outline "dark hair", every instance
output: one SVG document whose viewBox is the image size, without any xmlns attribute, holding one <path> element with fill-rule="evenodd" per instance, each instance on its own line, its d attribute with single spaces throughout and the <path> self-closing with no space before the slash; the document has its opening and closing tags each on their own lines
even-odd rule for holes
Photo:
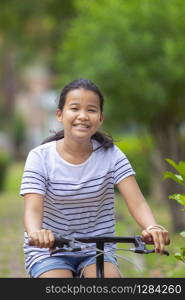
<svg viewBox="0 0 185 300">
<path fill-rule="evenodd" d="M 68 92 L 72 90 L 78 89 L 82 88 L 82 89 L 91 91 L 95 93 L 99 96 L 100 102 L 100 108 L 101 112 L 103 112 L 104 98 L 101 92 L 97 86 L 94 83 L 87 79 L 78 79 L 71 82 L 64 87 L 61 92 L 59 99 L 58 108 L 61 110 L 63 110 Z M 105 133 L 98 131 L 92 136 L 92 139 L 94 139 L 100 143 L 103 148 L 107 149 L 113 146 L 113 141 L 112 137 Z M 41 143 L 43 144 L 56 140 L 62 139 L 64 136 L 64 129 L 60 131 L 55 133 L 54 135 L 50 136 Z"/>
</svg>

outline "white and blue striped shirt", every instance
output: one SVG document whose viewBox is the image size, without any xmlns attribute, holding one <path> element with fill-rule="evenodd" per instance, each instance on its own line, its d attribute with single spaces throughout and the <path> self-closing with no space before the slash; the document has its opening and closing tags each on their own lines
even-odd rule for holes
<svg viewBox="0 0 185 300">
<path fill-rule="evenodd" d="M 127 158 L 117 146 L 104 150 L 97 141 L 93 140 L 93 151 L 89 158 L 84 162 L 78 165 L 67 162 L 60 156 L 56 149 L 56 141 L 46 143 L 35 148 L 29 152 L 25 165 L 21 186 L 20 196 L 29 193 L 36 193 L 44 195 L 43 228 L 52 230 L 53 233 L 74 238 L 78 237 L 93 236 L 113 236 L 115 231 L 114 196 L 114 185 L 118 183 L 125 178 L 135 174 Z M 25 265 L 28 272 L 33 264 L 38 261 L 50 255 L 48 248 L 39 248 L 28 245 L 28 237 L 25 231 L 25 241 L 24 245 L 25 261 Z M 88 250 L 82 250 L 87 254 L 94 254 L 96 251 Z M 57 253 L 57 255 L 64 255 L 64 253 Z"/>
</svg>

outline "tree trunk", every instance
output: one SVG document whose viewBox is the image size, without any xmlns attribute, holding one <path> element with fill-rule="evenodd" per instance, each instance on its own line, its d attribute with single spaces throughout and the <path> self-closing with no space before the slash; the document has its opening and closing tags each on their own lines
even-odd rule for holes
<svg viewBox="0 0 185 300">
<path fill-rule="evenodd" d="M 15 105 L 15 99 L 17 90 L 18 80 L 18 75 L 19 77 L 18 71 L 15 66 L 16 62 L 16 50 L 12 48 L 12 50 L 10 47 L 6 47 L 3 52 L 2 59 L 2 74 L 1 87 L 1 91 L 3 102 L 2 108 L 3 110 L 3 128 L 9 138 L 12 145 L 12 149 L 11 150 L 12 154 L 15 159 L 19 158 L 20 148 L 15 139 L 14 133 L 14 129 L 15 123 L 14 125 Z"/>
<path fill-rule="evenodd" d="M 15 74 L 15 70 L 14 66 L 15 60 L 14 54 L 12 50 L 8 48 L 7 47 L 4 51 L 2 66 L 3 71 L 2 86 L 2 91 L 4 99 L 4 105 L 5 122 L 10 123 L 14 109 L 15 100 L 16 88 L 16 77 L 19 74 Z"/>
<path fill-rule="evenodd" d="M 152 126 L 152 131 L 154 139 L 156 146 L 156 155 L 157 159 L 153 160 L 154 169 L 158 177 L 159 191 L 161 191 L 162 196 L 167 203 L 169 207 L 171 213 L 172 223 L 172 230 L 175 232 L 179 232 L 185 229 L 185 218 L 184 213 L 181 209 L 182 207 L 174 200 L 168 198 L 170 194 L 179 193 L 183 193 L 185 192 L 182 186 L 170 179 L 162 180 L 163 175 L 166 170 L 174 172 L 175 171 L 164 159 L 169 158 L 173 160 L 177 163 L 182 160 L 182 156 L 181 145 L 179 135 L 179 129 L 177 125 L 173 123 L 166 122 L 166 124 L 163 122 L 155 122 L 155 125 Z"/>
</svg>

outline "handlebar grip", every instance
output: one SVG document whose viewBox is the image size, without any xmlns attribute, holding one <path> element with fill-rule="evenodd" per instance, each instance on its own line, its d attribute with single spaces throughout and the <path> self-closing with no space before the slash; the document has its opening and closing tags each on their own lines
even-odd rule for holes
<svg viewBox="0 0 185 300">
<path fill-rule="evenodd" d="M 150 250 L 146 249 L 148 250 L 144 253 L 146 254 L 155 253 L 155 249 Z M 169 256 L 170 255 L 168 251 L 165 250 L 163 253 L 164 255 Z"/>
<path fill-rule="evenodd" d="M 65 246 L 63 245 L 69 245 L 70 241 L 70 240 L 65 238 L 60 235 L 55 235 L 55 238 L 54 245 L 52 246 L 56 247 L 60 247 L 61 248 Z"/>
</svg>

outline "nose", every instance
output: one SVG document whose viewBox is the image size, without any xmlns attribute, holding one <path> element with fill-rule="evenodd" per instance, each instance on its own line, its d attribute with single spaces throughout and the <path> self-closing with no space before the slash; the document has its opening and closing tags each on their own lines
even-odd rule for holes
<svg viewBox="0 0 185 300">
<path fill-rule="evenodd" d="M 88 118 L 88 115 L 85 110 L 80 110 L 79 112 L 78 119 L 85 120 L 89 119 Z"/>
</svg>

